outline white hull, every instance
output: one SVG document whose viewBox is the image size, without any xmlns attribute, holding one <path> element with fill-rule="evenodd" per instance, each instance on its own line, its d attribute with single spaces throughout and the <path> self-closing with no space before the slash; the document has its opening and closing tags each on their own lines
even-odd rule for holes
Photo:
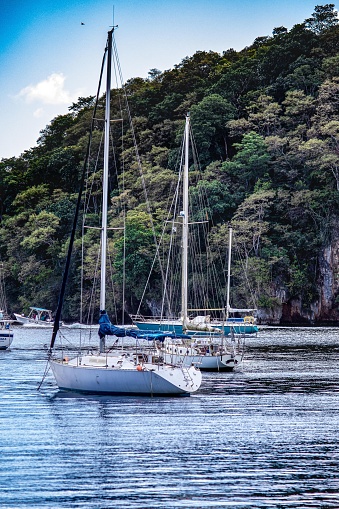
<svg viewBox="0 0 339 509">
<path fill-rule="evenodd" d="M 165 354 L 163 355 L 165 363 L 181 363 L 186 366 L 196 365 L 199 369 L 209 371 L 230 371 L 234 369 L 237 365 L 241 363 L 242 359 L 242 355 L 222 354 L 212 355 L 208 354 L 202 355 L 187 355 Z"/>
<path fill-rule="evenodd" d="M 4 350 L 10 347 L 11 344 L 13 340 L 13 333 L 10 329 L 9 331 L 5 330 L 0 330 L 0 350 Z"/>
<path fill-rule="evenodd" d="M 14 314 L 16 321 L 22 325 L 27 326 L 32 326 L 32 327 L 36 326 L 53 327 L 53 323 L 52 321 L 48 321 L 38 320 L 19 314 L 14 313 Z"/>
<path fill-rule="evenodd" d="M 166 365 L 146 363 L 140 366 L 120 355 L 95 355 L 77 357 L 69 361 L 66 357 L 62 360 L 49 360 L 57 384 L 60 389 L 82 392 L 101 394 L 150 395 L 188 395 L 199 389 L 201 382 L 201 372 L 193 366 L 180 368 Z"/>
<path fill-rule="evenodd" d="M 195 343 L 190 343 L 182 339 L 177 339 L 173 341 L 169 339 L 165 340 L 164 344 L 158 349 L 159 356 L 163 358 L 164 362 L 174 364 L 178 363 L 187 366 L 196 365 L 200 370 L 213 371 L 231 371 L 242 362 L 243 356 L 244 345 L 243 341 L 233 342 L 231 344 L 225 345 L 223 338 L 214 338 L 214 336 L 197 339 Z"/>
</svg>

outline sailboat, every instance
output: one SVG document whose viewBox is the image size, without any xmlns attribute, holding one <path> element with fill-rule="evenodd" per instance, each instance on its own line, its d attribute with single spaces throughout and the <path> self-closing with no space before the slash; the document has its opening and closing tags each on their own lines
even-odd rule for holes
<svg viewBox="0 0 339 509">
<path fill-rule="evenodd" d="M 192 335 L 199 335 L 199 333 L 207 333 L 218 336 L 221 333 L 226 336 L 232 336 L 236 334 L 248 335 L 249 334 L 257 333 L 258 329 L 254 315 L 256 308 L 248 308 L 244 309 L 234 308 L 230 307 L 230 286 L 231 264 L 232 240 L 232 227 L 229 228 L 228 271 L 226 306 L 212 309 L 221 313 L 222 319 L 211 319 L 208 308 L 200 309 L 188 310 L 188 249 L 189 227 L 191 223 L 189 221 L 189 200 L 188 196 L 189 190 L 189 156 L 190 134 L 190 117 L 189 113 L 186 117 L 184 136 L 184 163 L 182 180 L 183 182 L 183 209 L 180 213 L 180 217 L 182 221 L 182 244 L 181 305 L 181 314 L 180 318 L 168 318 L 162 315 L 161 318 L 145 317 L 138 313 L 131 316 L 134 324 L 141 330 L 158 330 L 181 334 L 188 332 Z M 204 311 L 203 315 L 198 315 L 191 319 L 188 316 L 189 311 Z"/>
<path fill-rule="evenodd" d="M 83 353 L 81 346 L 79 352 L 75 355 L 67 355 L 63 349 L 55 350 L 55 342 L 58 331 L 68 272 L 81 199 L 81 189 L 79 193 L 77 211 L 75 215 L 63 282 L 60 293 L 58 308 L 56 314 L 49 352 L 49 363 L 59 389 L 81 392 L 103 394 L 148 395 L 174 396 L 181 395 L 189 395 L 199 389 L 202 377 L 199 368 L 192 366 L 165 363 L 155 350 L 154 342 L 164 341 L 168 334 L 161 333 L 146 333 L 112 325 L 106 311 L 106 271 L 108 190 L 110 123 L 111 70 L 112 60 L 113 27 L 108 33 L 104 59 L 107 59 L 106 66 L 107 75 L 106 80 L 106 93 L 104 131 L 104 164 L 102 186 L 102 199 L 103 203 L 101 229 L 100 290 L 99 350 Z M 122 345 L 118 348 L 106 348 L 106 335 L 112 335 L 115 339 L 125 337 L 131 341 L 136 340 L 136 347 Z M 146 340 L 151 341 L 152 348 L 142 348 L 141 343 Z"/>
<path fill-rule="evenodd" d="M 230 286 L 232 230 L 230 227 L 228 262 L 227 299 L 226 308 L 212 309 L 223 313 L 223 319 L 211 321 L 208 308 L 188 310 L 188 254 L 189 212 L 188 186 L 189 165 L 190 117 L 188 113 L 186 117 L 184 136 L 184 162 L 182 175 L 183 187 L 183 205 L 180 214 L 182 221 L 182 238 L 181 242 L 182 256 L 181 279 L 181 319 L 144 319 L 138 315 L 133 317 L 133 323 L 141 330 L 158 330 L 172 332 L 181 336 L 177 338 L 167 338 L 159 350 L 164 357 L 166 362 L 181 362 L 188 366 L 192 364 L 199 365 L 200 369 L 209 370 L 232 370 L 243 359 L 245 335 L 258 332 L 254 317 L 234 318 L 230 317 L 231 312 L 253 312 L 253 309 L 239 310 L 232 309 L 229 302 Z M 188 311 L 204 312 L 204 314 L 189 320 Z"/>
<path fill-rule="evenodd" d="M 6 300 L 5 287 L 3 275 L 3 268 L 1 263 L 0 272 L 0 350 L 5 350 L 9 348 L 13 341 L 14 337 L 13 329 L 11 327 L 13 320 L 9 316 L 7 312 L 7 305 Z"/>
<path fill-rule="evenodd" d="M 213 371 L 231 371 L 242 362 L 245 349 L 246 329 L 252 331 L 252 324 L 244 322 L 244 326 L 239 324 L 244 318 L 229 318 L 229 314 L 233 311 L 250 313 L 254 309 L 241 309 L 233 310 L 229 303 L 231 262 L 232 229 L 230 226 L 229 231 L 228 281 L 227 288 L 226 316 L 224 321 L 214 322 L 209 329 L 205 328 L 205 316 L 198 317 L 198 321 L 190 320 L 185 320 L 184 315 L 181 323 L 186 324 L 187 338 L 183 335 L 176 338 L 167 337 L 163 345 L 159 346 L 159 351 L 164 354 L 164 359 L 168 362 L 181 362 L 186 365 L 194 364 L 199 366 L 200 370 Z M 224 327 L 231 331 L 230 334 L 224 334 Z M 242 329 L 242 333 L 236 332 Z"/>
</svg>

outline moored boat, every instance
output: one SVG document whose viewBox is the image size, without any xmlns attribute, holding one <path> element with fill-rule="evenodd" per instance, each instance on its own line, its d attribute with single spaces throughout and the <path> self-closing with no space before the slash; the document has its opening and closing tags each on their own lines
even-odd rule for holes
<svg viewBox="0 0 339 509">
<path fill-rule="evenodd" d="M 7 306 L 7 302 L 5 288 L 5 284 L 3 270 L 3 265 L 1 262 L 0 267 L 0 350 L 4 350 L 8 349 L 11 345 L 14 338 L 14 334 L 13 330 L 11 326 L 13 322 L 8 313 Z"/>
<path fill-rule="evenodd" d="M 11 327 L 12 322 L 13 324 L 13 320 L 7 319 L 4 318 L 3 313 L 4 312 L 0 311 L 0 350 L 5 350 L 9 348 L 13 341 L 14 337 L 13 329 Z"/>
<path fill-rule="evenodd" d="M 206 332 L 212 336 L 220 335 L 221 329 L 225 335 L 238 334 L 243 334 L 248 335 L 257 333 L 259 329 L 256 323 L 255 317 L 251 315 L 247 315 L 243 317 L 230 317 L 224 322 L 217 320 L 211 322 L 205 314 L 198 323 L 195 319 L 192 319 L 189 325 L 186 329 L 191 334 L 199 335 L 206 333 Z M 167 331 L 172 333 L 181 334 L 185 333 L 181 319 L 175 320 L 170 320 L 154 317 L 147 317 L 132 315 L 133 322 L 141 331 L 150 330 L 156 331 L 159 330 L 165 332 Z"/>
<path fill-rule="evenodd" d="M 201 295 L 200 301 L 204 302 L 206 307 L 202 308 L 189 309 L 188 302 L 188 287 L 189 283 L 188 270 L 188 259 L 189 239 L 193 236 L 188 234 L 191 226 L 189 206 L 189 155 L 191 128 L 189 115 L 187 115 L 182 146 L 182 154 L 180 159 L 183 163 L 179 171 L 179 180 L 177 188 L 182 187 L 182 208 L 173 208 L 173 220 L 165 222 L 171 224 L 172 232 L 176 233 L 177 229 L 176 225 L 181 224 L 182 230 L 180 246 L 181 250 L 181 317 L 176 320 L 163 317 L 159 319 L 146 319 L 139 315 L 132 316 L 133 322 L 140 330 L 148 330 L 169 332 L 181 335 L 186 334 L 190 336 L 188 340 L 182 339 L 179 346 L 177 340 L 168 340 L 160 346 L 160 350 L 166 362 L 183 362 L 187 365 L 199 365 L 201 369 L 219 370 L 224 369 L 232 369 L 242 361 L 244 350 L 244 336 L 258 332 L 254 316 L 247 316 L 243 318 L 230 318 L 229 292 L 230 294 L 231 247 L 232 229 L 230 228 L 228 263 L 227 296 L 226 306 L 209 309 L 209 298 L 207 294 Z M 200 279 L 199 283 L 194 281 L 195 294 L 204 294 L 201 288 L 205 283 Z M 165 302 L 173 291 L 168 289 L 165 284 L 164 289 L 162 310 L 165 308 Z M 199 270 L 205 263 L 207 267 L 209 255 L 206 250 L 204 262 L 198 262 Z M 211 312 L 221 314 L 221 319 L 211 319 Z M 237 334 L 243 337 L 237 341 L 233 340 Z M 200 258 L 195 252 L 190 258 Z M 208 221 L 197 221 L 198 226 Z M 194 316 L 194 314 L 201 312 L 205 314 Z M 176 220 L 179 214 L 181 223 Z M 204 229 L 204 238 L 208 236 Z M 175 241 L 171 241 L 172 246 Z M 206 274 L 205 279 L 209 279 Z"/>
<path fill-rule="evenodd" d="M 168 364 L 156 353 L 155 342 L 164 341 L 167 334 L 145 334 L 139 331 L 117 327 L 110 322 L 106 309 L 106 275 L 107 233 L 109 229 L 107 224 L 109 151 L 110 131 L 110 95 L 112 48 L 114 27 L 108 33 L 107 43 L 105 51 L 107 77 L 106 78 L 106 101 L 104 129 L 104 164 L 102 184 L 102 214 L 100 232 L 100 292 L 99 351 L 93 348 L 84 354 L 82 350 L 86 329 L 79 328 L 79 347 L 77 353 L 71 352 L 67 353 L 64 348 L 54 349 L 58 331 L 68 272 L 81 200 L 82 190 L 79 191 L 78 205 L 75 215 L 63 282 L 60 293 L 50 346 L 49 363 L 59 389 L 98 394 L 112 394 L 178 396 L 189 395 L 199 389 L 201 382 L 201 372 L 195 365 Z M 106 349 L 106 336 L 112 336 L 115 344 Z M 127 348 L 123 341 L 117 338 L 129 338 Z M 92 115 L 95 119 L 96 106 Z M 88 167 L 85 161 L 84 170 Z"/>
<path fill-rule="evenodd" d="M 30 311 L 29 311 L 28 315 L 13 313 L 17 322 L 22 325 L 53 327 L 54 320 L 52 316 L 52 311 L 48 309 L 37 307 L 29 307 Z"/>
<path fill-rule="evenodd" d="M 226 342 L 224 338 L 220 336 L 216 338 L 206 337 L 186 338 L 188 339 L 178 338 L 167 338 L 162 346 L 159 350 L 159 353 L 164 356 L 164 361 L 176 363 L 181 362 L 184 366 L 196 365 L 199 369 L 207 371 L 231 371 L 242 362 L 244 351 L 244 336 L 239 336 L 231 340 Z"/>
</svg>

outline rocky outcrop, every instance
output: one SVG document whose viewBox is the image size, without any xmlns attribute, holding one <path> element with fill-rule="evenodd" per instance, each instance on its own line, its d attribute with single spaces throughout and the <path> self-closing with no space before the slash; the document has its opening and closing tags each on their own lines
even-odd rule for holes
<svg viewBox="0 0 339 509">
<path fill-rule="evenodd" d="M 339 309 L 338 305 L 339 289 L 339 239 L 334 241 L 331 245 L 325 248 L 319 257 L 319 302 L 317 303 L 315 320 L 322 322 L 326 321 L 335 322 L 339 320 Z"/>
<path fill-rule="evenodd" d="M 306 306 L 299 297 L 288 295 L 288 290 L 281 285 L 277 285 L 275 289 L 275 304 L 273 308 L 269 309 L 262 309 L 258 310 L 258 322 L 275 325 L 282 324 L 298 325 L 299 324 L 317 324 L 322 325 L 339 323 L 339 239 L 328 246 L 320 253 L 318 261 L 318 280 L 319 298 L 314 302 Z"/>
<path fill-rule="evenodd" d="M 259 324 L 282 325 L 327 325 L 339 324 L 339 231 L 338 234 L 338 240 L 334 240 L 332 244 L 324 248 L 320 254 L 318 260 L 318 290 L 319 298 L 310 304 L 305 305 L 301 298 L 297 296 L 291 296 L 283 281 L 279 280 L 275 282 L 275 286 L 272 292 L 274 296 L 272 300 L 272 305 L 268 308 L 261 308 L 257 310 L 257 321 Z M 159 316 L 161 311 L 161 304 L 153 300 L 146 302 L 153 316 Z"/>
</svg>

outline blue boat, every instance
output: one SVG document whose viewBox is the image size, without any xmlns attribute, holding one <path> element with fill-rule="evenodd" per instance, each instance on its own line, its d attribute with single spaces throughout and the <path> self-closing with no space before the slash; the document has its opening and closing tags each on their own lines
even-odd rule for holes
<svg viewBox="0 0 339 509">
<path fill-rule="evenodd" d="M 198 326 L 195 328 L 193 324 L 184 330 L 183 326 L 180 320 L 176 321 L 171 320 L 167 321 L 166 320 L 160 321 L 162 320 L 133 319 L 133 323 L 141 330 L 146 330 L 159 331 L 180 334 L 187 332 L 191 335 L 197 336 L 201 335 L 220 336 L 221 332 L 225 335 L 236 334 L 253 334 L 258 332 L 258 327 L 255 323 L 254 317 L 246 317 L 242 318 L 229 318 L 225 324 L 215 324 L 215 326 L 210 324 L 204 331 L 202 326 Z"/>
</svg>

